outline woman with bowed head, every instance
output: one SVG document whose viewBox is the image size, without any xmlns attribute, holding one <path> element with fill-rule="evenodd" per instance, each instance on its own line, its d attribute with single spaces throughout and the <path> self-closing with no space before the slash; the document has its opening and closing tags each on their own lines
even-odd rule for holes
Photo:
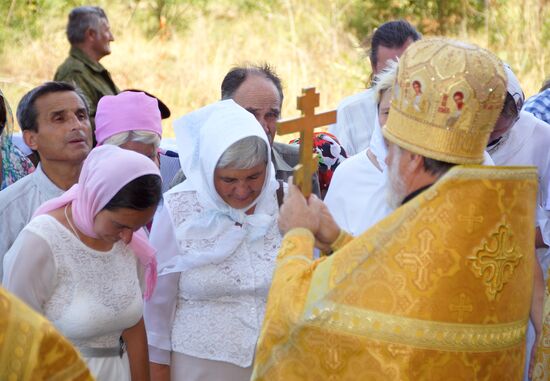
<svg viewBox="0 0 550 381">
<path fill-rule="evenodd" d="M 146 299 L 152 294 L 156 281 L 156 262 L 154 252 L 141 228 L 152 219 L 161 196 L 161 179 L 157 166 L 144 155 L 110 145 L 93 149 L 84 163 L 78 182 L 61 196 L 43 204 L 17 238 L 4 260 L 4 286 L 50 320 L 77 348 L 86 360 L 93 375 L 100 381 L 149 380 L 147 345 L 142 315 L 144 295 Z"/>
<path fill-rule="evenodd" d="M 152 298 L 146 303 L 145 315 L 153 380 L 249 380 L 255 347 L 262 323 L 275 260 L 282 239 L 277 226 L 278 206 L 276 192 L 279 184 L 275 179 L 267 136 L 253 115 L 230 100 L 224 100 L 193 112 L 176 121 L 175 128 L 182 167 L 187 179 L 164 195 L 164 206 L 152 225 L 150 240 L 159 253 L 159 284 Z"/>
</svg>

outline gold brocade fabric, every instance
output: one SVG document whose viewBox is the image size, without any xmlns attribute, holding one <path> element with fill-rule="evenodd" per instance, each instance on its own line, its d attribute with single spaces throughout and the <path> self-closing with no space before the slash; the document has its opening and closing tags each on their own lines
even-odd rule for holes
<svg viewBox="0 0 550 381">
<path fill-rule="evenodd" d="M 400 59 L 396 82 L 393 87 L 390 112 L 383 133 L 386 138 L 401 147 L 427 157 L 451 163 L 466 164 L 478 164 L 482 162 L 485 148 L 496 121 L 502 109 L 506 93 L 506 76 L 502 62 L 490 52 L 474 45 L 446 38 L 426 38 L 412 44 L 404 53 Z"/>
<path fill-rule="evenodd" d="M 86 365 L 72 346 L 45 318 L 38 314 L 4 289 L 0 287 L 0 380 L 13 381 L 38 381 L 43 380 L 58 381 L 92 381 L 93 379 Z"/>
<path fill-rule="evenodd" d="M 534 367 L 532 381 L 545 381 L 550 380 L 550 277 L 548 277 L 545 290 L 543 313 L 543 324 L 541 337 L 536 350 L 536 362 Z"/>
<path fill-rule="evenodd" d="M 354 239 L 332 255 L 316 261 L 312 260 L 314 237 L 306 229 L 294 229 L 285 235 L 278 258 L 254 365 L 252 380 L 520 380 L 523 373 L 526 324 L 529 316 L 533 278 L 535 205 L 537 189 L 537 177 L 535 168 L 458 166 L 453 168 L 435 184 L 359 237 Z"/>
</svg>

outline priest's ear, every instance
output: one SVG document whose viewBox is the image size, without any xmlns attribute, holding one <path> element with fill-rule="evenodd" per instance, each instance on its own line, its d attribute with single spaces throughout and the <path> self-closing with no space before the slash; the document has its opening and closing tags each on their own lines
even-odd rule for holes
<svg viewBox="0 0 550 381">
<path fill-rule="evenodd" d="M 407 168 L 409 173 L 418 173 L 424 169 L 424 162 L 425 158 L 421 155 L 412 152 L 402 148 L 402 156 L 403 160 L 402 161 Z"/>
</svg>

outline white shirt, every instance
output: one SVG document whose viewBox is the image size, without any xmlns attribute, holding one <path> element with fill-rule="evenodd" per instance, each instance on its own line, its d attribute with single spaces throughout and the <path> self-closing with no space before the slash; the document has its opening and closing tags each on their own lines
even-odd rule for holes
<svg viewBox="0 0 550 381">
<path fill-rule="evenodd" d="M 337 122 L 329 128 L 329 132 L 335 135 L 345 150 L 349 157 L 358 153 L 368 148 L 373 131 L 378 110 L 373 87 L 366 90 L 346 98 L 341 102 L 337 109 Z"/>
<path fill-rule="evenodd" d="M 354 236 L 359 235 L 389 214 L 391 210 L 386 201 L 385 174 L 375 167 L 364 150 L 358 154 L 349 158 L 339 165 L 334 174 L 324 201 L 335 220 L 340 227 Z"/>
<path fill-rule="evenodd" d="M 544 210 L 550 210 L 549 190 L 550 174 L 550 125 L 539 119 L 533 115 L 525 111 L 520 111 L 520 118 L 495 146 L 488 149 L 489 152 L 496 165 L 532 166 L 536 166 L 538 170 L 539 188 L 538 207 Z M 547 230 L 543 227 L 550 224 L 545 222 L 549 217 L 543 217 L 539 210 L 539 223 L 543 232 L 543 237 L 546 243 L 550 245 L 550 225 Z"/>
<path fill-rule="evenodd" d="M 245 239 L 232 254 L 220 263 L 204 264 L 186 271 L 171 273 L 159 277 L 157 287 L 150 301 L 146 302 L 145 316 L 151 361 L 162 364 L 170 364 L 170 350 L 199 358 L 227 362 L 246 368 L 252 364 L 255 347 L 262 323 L 274 265 L 281 238 L 275 219 L 273 223 L 263 238 L 251 242 Z M 195 191 L 182 191 L 175 187 L 164 196 L 164 206 L 154 221 L 150 237 L 151 244 L 157 249 L 159 268 L 174 255 L 182 255 L 182 246 L 191 255 L 194 248 L 187 245 L 200 245 L 202 249 L 215 246 L 215 239 L 191 240 L 179 236 L 176 232 L 186 221 L 204 210 Z M 241 227 L 248 234 L 249 225 L 245 224 Z"/>
<path fill-rule="evenodd" d="M 65 192 L 56 186 L 46 175 L 43 171 L 40 164 L 35 171 L 14 183 L 0 192 L 0 229 L 0 261 L 1 261 L 21 231 L 30 220 L 32 216 L 38 207 L 45 202 L 61 195 Z M 2 270 L 0 267 L 0 278 L 2 275 Z"/>
<path fill-rule="evenodd" d="M 385 172 L 382 172 L 370 161 L 365 150 L 341 163 L 334 174 L 324 201 L 335 220 L 340 227 L 354 236 L 360 235 L 392 212 L 387 202 L 386 177 Z M 484 156 L 484 165 L 493 165 L 492 160 L 485 151 Z"/>
</svg>

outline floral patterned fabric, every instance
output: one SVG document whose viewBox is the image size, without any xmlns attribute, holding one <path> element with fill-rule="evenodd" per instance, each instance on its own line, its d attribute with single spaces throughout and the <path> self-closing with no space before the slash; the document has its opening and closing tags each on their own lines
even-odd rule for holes
<svg viewBox="0 0 550 381">
<path fill-rule="evenodd" d="M 333 135 L 327 132 L 314 132 L 314 152 L 318 155 L 319 161 L 319 167 L 318 171 L 319 177 L 319 181 L 321 190 L 327 190 L 330 184 L 334 172 L 341 162 L 345 160 L 348 157 L 344 148 L 340 144 L 337 138 Z M 289 144 L 300 144 L 300 138 L 290 140 Z"/>
<path fill-rule="evenodd" d="M 0 181 L 0 190 L 14 183 L 21 178 L 33 172 L 35 168 L 32 163 L 14 144 L 11 137 L 14 125 L 12 112 L 10 107 L 2 92 L 0 90 L 0 102 L 3 102 L 6 112 L 6 120 L 1 122 L 3 125 L 3 131 L 0 137 L 1 161 L 2 169 Z"/>
</svg>

